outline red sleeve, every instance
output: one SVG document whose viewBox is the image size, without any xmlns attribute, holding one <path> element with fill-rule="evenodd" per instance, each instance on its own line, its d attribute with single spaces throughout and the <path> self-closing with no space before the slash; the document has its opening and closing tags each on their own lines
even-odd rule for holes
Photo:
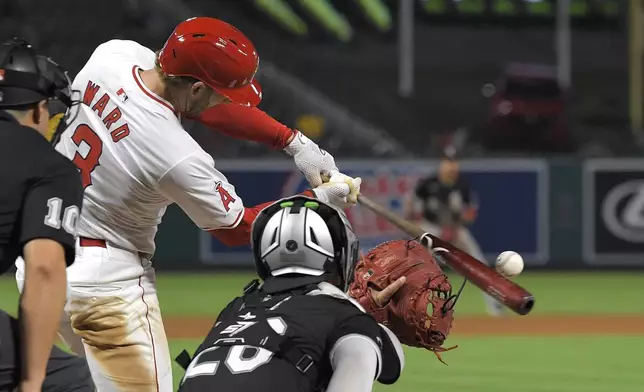
<svg viewBox="0 0 644 392">
<path fill-rule="evenodd" d="M 265 202 L 253 207 L 249 207 L 245 208 L 243 216 L 239 224 L 234 229 L 219 229 L 208 231 L 227 246 L 241 246 L 250 244 L 251 232 L 251 227 L 253 222 L 261 210 L 275 202 L 271 201 L 269 202 Z M 315 194 L 310 190 L 306 190 L 300 194 L 311 197 L 315 197 Z"/>
<path fill-rule="evenodd" d="M 252 141 L 264 144 L 274 149 L 284 149 L 296 131 L 293 130 L 282 124 L 258 108 L 245 106 L 236 104 L 220 104 L 206 110 L 200 114 L 197 120 L 212 129 L 234 138 L 239 139 Z"/>
</svg>

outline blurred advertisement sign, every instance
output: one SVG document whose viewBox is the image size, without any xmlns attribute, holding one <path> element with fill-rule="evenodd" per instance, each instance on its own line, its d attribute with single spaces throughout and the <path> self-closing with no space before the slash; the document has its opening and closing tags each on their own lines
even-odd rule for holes
<svg viewBox="0 0 644 392">
<path fill-rule="evenodd" d="M 477 195 L 480 209 L 477 219 L 470 229 L 489 260 L 493 260 L 502 251 L 513 250 L 522 254 L 527 263 L 535 265 L 545 264 L 549 259 L 548 184 L 548 166 L 544 160 L 464 160 L 461 165 L 462 174 Z M 225 174 L 248 207 L 265 201 L 274 200 L 301 192 L 310 186 L 291 162 L 243 161 L 222 161 L 217 161 L 217 168 Z M 418 179 L 433 172 L 437 166 L 437 161 L 371 161 L 339 161 L 338 166 L 348 175 L 362 177 L 362 193 L 402 215 L 403 203 L 406 194 L 413 189 Z M 362 251 L 367 251 L 381 242 L 407 237 L 387 221 L 375 215 L 364 207 L 357 206 L 346 211 L 361 242 Z M 253 261 L 249 247 L 228 248 L 204 231 L 200 239 L 200 254 L 202 263 L 221 266 L 252 265 Z"/>
<path fill-rule="evenodd" d="M 583 189 L 584 199 L 584 257 L 588 263 L 598 265 L 644 265 L 644 159 L 596 159 L 587 161 L 584 165 Z"/>
</svg>

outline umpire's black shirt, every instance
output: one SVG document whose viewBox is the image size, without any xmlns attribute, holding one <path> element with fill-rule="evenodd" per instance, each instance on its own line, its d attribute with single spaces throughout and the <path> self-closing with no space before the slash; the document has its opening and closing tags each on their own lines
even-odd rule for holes
<svg viewBox="0 0 644 392">
<path fill-rule="evenodd" d="M 75 252 L 74 234 L 82 202 L 83 191 L 78 171 L 72 162 L 57 152 L 45 138 L 34 129 L 20 125 L 11 115 L 0 109 L 0 274 L 5 273 L 22 253 L 23 247 L 30 239 L 45 238 L 55 240 L 65 247 L 67 265 L 73 263 Z"/>
</svg>

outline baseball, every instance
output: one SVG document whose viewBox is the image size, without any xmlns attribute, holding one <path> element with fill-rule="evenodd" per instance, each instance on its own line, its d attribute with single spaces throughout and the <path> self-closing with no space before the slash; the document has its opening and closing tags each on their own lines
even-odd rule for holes
<svg viewBox="0 0 644 392">
<path fill-rule="evenodd" d="M 513 277 L 519 275 L 522 271 L 524 267 L 524 262 L 521 256 L 517 253 L 513 251 L 504 251 L 498 255 L 495 263 L 495 267 L 498 272 L 506 277 Z"/>
</svg>

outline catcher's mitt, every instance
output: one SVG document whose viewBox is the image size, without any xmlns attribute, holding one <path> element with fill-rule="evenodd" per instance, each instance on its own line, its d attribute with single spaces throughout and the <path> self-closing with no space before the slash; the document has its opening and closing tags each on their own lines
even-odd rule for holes
<svg viewBox="0 0 644 392">
<path fill-rule="evenodd" d="M 454 302 L 457 296 L 452 296 L 450 283 L 429 250 L 415 240 L 397 240 L 380 244 L 363 257 L 356 268 L 355 278 L 348 292 L 355 299 L 379 322 L 390 328 L 403 344 L 415 347 L 423 347 L 434 352 L 440 361 L 444 363 L 439 353 L 450 350 L 456 347 L 445 348 L 441 347 L 448 335 L 452 324 Z M 384 307 L 379 307 L 374 301 L 369 289 L 381 290 L 402 276 L 406 276 L 406 282 Z"/>
</svg>

